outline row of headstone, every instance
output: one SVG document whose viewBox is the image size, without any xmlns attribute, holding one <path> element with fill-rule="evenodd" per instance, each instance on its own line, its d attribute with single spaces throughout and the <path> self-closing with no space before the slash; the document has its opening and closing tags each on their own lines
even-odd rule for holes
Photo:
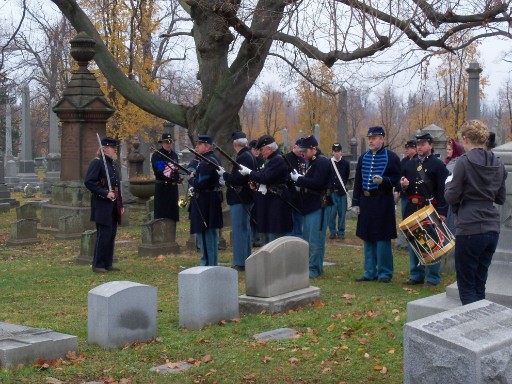
<svg viewBox="0 0 512 384">
<path fill-rule="evenodd" d="M 258 310 L 250 302 L 239 306 L 238 285 L 238 272 L 234 269 L 221 266 L 211 267 L 193 267 L 181 272 L 178 276 L 179 326 L 192 330 L 197 330 L 209 325 L 238 318 L 240 311 L 259 312 L 263 308 L 271 313 L 301 306 L 312 302 L 319 297 L 320 289 L 309 287 L 308 246 L 304 240 L 293 237 L 284 237 L 270 243 L 249 257 L 246 266 L 247 285 L 245 298 L 262 296 L 264 300 L 277 299 L 272 303 L 256 303 Z M 111 281 L 88 291 L 88 343 L 100 345 L 105 348 L 117 348 L 136 341 L 145 342 L 157 337 L 157 288 L 148 285 L 127 281 Z M 62 357 L 69 351 L 77 351 L 77 337 L 59 334 L 50 330 L 29 329 L 25 327 L 0 323 L 0 367 L 14 367 L 21 363 L 27 363 L 39 358 L 47 359 Z M 280 330 L 275 337 L 295 337 L 297 332 Z M 28 220 L 36 221 L 33 211 L 26 207 Z M 313 288 L 308 299 L 304 298 L 304 288 Z M 261 337 L 274 337 L 270 335 L 261 335 Z"/>
</svg>

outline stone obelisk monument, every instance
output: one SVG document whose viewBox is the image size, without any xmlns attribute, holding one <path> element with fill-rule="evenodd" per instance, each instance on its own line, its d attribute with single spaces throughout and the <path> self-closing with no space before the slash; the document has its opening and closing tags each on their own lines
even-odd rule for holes
<svg viewBox="0 0 512 384">
<path fill-rule="evenodd" d="M 30 94 L 28 86 L 24 86 L 22 94 L 22 143 L 19 164 L 19 171 L 18 175 L 19 179 L 19 183 L 23 186 L 27 185 L 35 186 L 39 186 L 40 182 L 39 178 L 35 173 L 35 166 L 32 153 L 32 130 L 30 116 Z"/>
<path fill-rule="evenodd" d="M 71 55 L 78 63 L 79 68 L 72 73 L 71 79 L 63 93 L 63 98 L 57 102 L 53 109 L 62 124 L 61 147 L 61 180 L 53 185 L 51 193 L 52 198 L 51 203 L 42 207 L 40 229 L 52 232 L 59 238 L 79 238 L 84 230 L 94 228 L 94 224 L 90 220 L 90 193 L 84 186 L 83 181 L 90 162 L 96 155 L 99 145 L 96 135 L 105 136 L 107 120 L 116 110 L 107 102 L 94 74 L 88 70 L 88 64 L 93 58 L 95 54 L 95 42 L 82 31 L 71 42 Z"/>
</svg>

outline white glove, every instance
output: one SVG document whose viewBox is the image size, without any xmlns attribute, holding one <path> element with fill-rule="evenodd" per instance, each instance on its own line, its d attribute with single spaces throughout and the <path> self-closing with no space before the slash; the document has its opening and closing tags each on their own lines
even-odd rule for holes
<svg viewBox="0 0 512 384">
<path fill-rule="evenodd" d="M 258 192 L 262 193 L 264 196 L 267 192 L 267 188 L 266 185 L 262 184 L 260 184 L 258 190 Z"/>
<path fill-rule="evenodd" d="M 222 187 L 223 186 L 225 185 L 225 181 L 223 177 L 221 176 L 219 179 L 219 183 Z"/>
<path fill-rule="evenodd" d="M 295 170 L 293 170 L 290 174 L 291 179 L 295 182 L 297 181 L 299 177 L 302 177 L 302 175 L 301 175 Z"/>
<path fill-rule="evenodd" d="M 193 187 L 189 187 L 188 191 L 188 195 L 191 195 L 189 196 L 193 195 L 194 191 L 194 188 Z"/>
<path fill-rule="evenodd" d="M 453 177 L 453 174 L 449 175 L 445 181 L 445 184 L 447 184 L 452 181 Z"/>
<path fill-rule="evenodd" d="M 243 165 L 240 165 L 241 167 L 240 171 L 239 169 L 240 174 L 245 175 L 249 175 L 251 173 L 251 169 L 250 169 L 247 167 Z"/>
<path fill-rule="evenodd" d="M 359 215 L 360 213 L 360 207 L 358 206 L 353 206 L 352 205 L 351 210 L 355 215 Z"/>
<path fill-rule="evenodd" d="M 224 168 L 223 167 L 219 167 L 218 171 L 217 169 L 216 171 L 218 175 L 222 178 L 224 173 L 226 172 Z"/>
<path fill-rule="evenodd" d="M 380 176 L 378 175 L 374 175 L 376 176 L 373 176 L 373 182 L 377 185 L 378 185 L 382 184 L 383 180 L 384 179 Z"/>
</svg>

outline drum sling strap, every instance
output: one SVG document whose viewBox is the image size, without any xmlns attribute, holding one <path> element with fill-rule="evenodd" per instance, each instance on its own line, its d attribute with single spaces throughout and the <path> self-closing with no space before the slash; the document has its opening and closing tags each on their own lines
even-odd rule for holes
<svg viewBox="0 0 512 384">
<path fill-rule="evenodd" d="M 418 159 L 418 165 L 416 169 L 422 181 L 422 186 L 426 194 L 425 198 L 430 202 L 433 198 L 431 186 L 431 182 L 424 171 L 422 161 Z"/>
</svg>

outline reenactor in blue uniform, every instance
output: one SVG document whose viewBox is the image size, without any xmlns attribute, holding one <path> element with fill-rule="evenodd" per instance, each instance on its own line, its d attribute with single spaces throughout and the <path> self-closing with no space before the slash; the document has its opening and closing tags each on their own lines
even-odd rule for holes
<svg viewBox="0 0 512 384">
<path fill-rule="evenodd" d="M 218 240 L 219 242 L 218 229 L 223 228 L 222 209 L 222 193 L 220 189 L 219 177 L 214 166 L 201 159 L 198 164 L 196 173 L 189 174 L 189 183 L 193 189 L 190 204 L 190 232 L 196 236 L 201 252 L 201 266 L 216 266 L 218 257 Z M 216 164 L 221 165 L 219 160 L 212 150 L 212 140 L 210 136 L 206 135 L 199 135 L 196 141 L 195 151 L 207 158 Z"/>
<path fill-rule="evenodd" d="M 222 167 L 217 173 L 223 178 L 227 185 L 226 196 L 227 203 L 229 206 L 232 230 L 233 260 L 233 268 L 239 271 L 245 271 L 245 261 L 250 255 L 252 250 L 251 215 L 251 211 L 253 204 L 253 193 L 249 186 L 249 176 L 241 174 L 233 164 L 232 172 L 226 172 Z M 256 170 L 256 160 L 247 146 L 248 141 L 244 132 L 239 131 L 232 134 L 233 146 L 237 153 L 235 161 L 239 164 L 243 165 L 252 170 Z"/>
<path fill-rule="evenodd" d="M 154 219 L 165 218 L 175 221 L 179 221 L 179 212 L 178 201 L 179 195 L 178 186 L 182 180 L 178 172 L 178 168 L 170 162 L 167 158 L 171 159 L 178 163 L 179 161 L 178 155 L 172 149 L 173 139 L 170 133 L 163 133 L 158 143 L 162 144 L 161 148 L 153 153 L 151 159 L 152 168 L 155 176 L 154 214 Z"/>
<path fill-rule="evenodd" d="M 277 144 L 272 136 L 268 135 L 263 135 L 258 140 L 257 147 L 266 161 L 263 167 L 260 171 L 253 171 L 246 167 L 242 166 L 241 174 L 250 176 L 250 180 L 258 184 L 257 192 L 259 194 L 255 200 L 256 205 L 256 213 L 257 231 L 266 235 L 266 241 L 270 242 L 289 233 L 292 229 L 292 208 L 288 191 L 286 184 L 289 177 L 288 167 L 285 161 L 279 152 Z"/>
<path fill-rule="evenodd" d="M 417 158 L 416 141 L 415 139 L 406 142 L 404 146 L 405 150 L 405 157 L 401 160 L 400 164 L 401 174 L 405 173 L 405 167 L 408 162 L 413 159 Z M 399 192 L 401 207 L 401 211 L 402 219 L 404 219 L 408 216 L 405 216 L 405 209 L 408 201 L 406 192 L 402 188 L 400 183 L 398 183 L 397 188 Z"/>
<path fill-rule="evenodd" d="M 265 161 L 259 150 L 255 147 L 257 147 L 258 140 L 254 139 L 249 142 L 249 147 L 251 154 L 255 157 L 256 161 L 256 166 L 255 170 L 260 171 L 263 166 Z M 256 220 L 252 219 L 251 222 L 252 235 L 253 247 L 259 247 L 263 245 L 267 242 L 264 234 L 257 231 L 256 224 Z M 251 210 L 251 217 L 254 218 L 256 217 L 256 207 L 262 203 L 257 204 L 257 200 L 263 196 L 256 191 L 256 185 L 254 182 L 250 182 L 249 186 L 250 185 L 253 196 L 253 201 L 254 203 Z"/>
<path fill-rule="evenodd" d="M 293 229 L 288 235 L 294 236 L 302 238 L 303 236 L 303 216 L 300 211 L 302 204 L 302 198 L 300 194 L 297 190 L 294 182 L 290 179 L 287 184 L 289 191 L 291 202 L 297 209 L 292 211 Z M 290 152 L 285 155 L 285 157 L 291 165 L 291 172 L 295 170 L 301 175 L 305 175 L 306 162 L 302 156 L 300 150 L 301 139 L 298 139 Z"/>
<path fill-rule="evenodd" d="M 120 224 L 124 211 L 122 197 L 120 190 L 120 181 L 119 172 L 115 163 L 117 159 L 117 149 L 118 141 L 112 138 L 106 137 L 100 140 L 104 155 L 98 150 L 98 157 L 92 160 L 85 177 L 84 184 L 91 193 L 91 214 L 90 219 L 96 223 L 97 236 L 92 265 L 93 272 L 102 273 L 109 271 L 119 271 L 119 268 L 113 266 L 114 246 L 118 223 Z M 109 183 L 110 182 L 111 190 L 109 190 Z"/>
<path fill-rule="evenodd" d="M 303 204 L 301 209 L 304 219 L 303 237 L 309 244 L 309 274 L 310 278 L 316 278 L 323 274 L 323 262 L 325 251 L 325 243 L 327 224 L 327 207 L 329 203 L 328 188 L 332 168 L 328 159 L 324 156 L 318 154 L 318 143 L 314 135 L 301 139 L 300 150 L 306 162 L 306 170 L 304 176 L 295 171 L 290 174 L 291 178 L 300 189 Z"/>
<path fill-rule="evenodd" d="M 397 184 L 400 177 L 400 160 L 398 156 L 384 146 L 384 140 L 385 132 L 382 126 L 370 127 L 367 134 L 369 150 L 359 157 L 355 177 L 352 206 L 354 211 L 358 216 L 356 235 L 364 241 L 364 275 L 355 281 L 370 281 L 377 280 L 383 283 L 389 283 L 393 276 L 394 269 L 391 239 L 397 238 L 393 189 Z"/>
<path fill-rule="evenodd" d="M 400 183 L 407 196 L 408 201 L 405 210 L 405 217 L 408 217 L 428 204 L 432 204 L 437 211 L 441 219 L 445 222 L 448 206 L 444 198 L 445 182 L 449 173 L 444 163 L 433 154 L 433 137 L 428 133 L 416 135 L 416 141 L 417 157 L 407 163 L 400 179 Z M 418 258 L 409 244 L 410 268 L 410 278 L 403 283 L 408 285 L 423 284 L 426 275 L 427 280 L 424 286 L 435 286 L 439 284 L 441 280 L 440 273 L 440 263 L 428 267 L 428 273 L 424 265 L 419 265 Z"/>
<path fill-rule="evenodd" d="M 329 207 L 329 214 L 328 223 L 330 234 L 330 239 L 338 239 L 343 240 L 345 237 L 345 230 L 346 212 L 348 207 L 347 196 L 347 185 L 350 174 L 350 163 L 346 160 L 342 158 L 342 147 L 340 143 L 337 142 L 332 145 L 332 151 L 331 164 L 332 168 L 331 177 L 329 184 L 330 197 L 333 205 Z"/>
</svg>

